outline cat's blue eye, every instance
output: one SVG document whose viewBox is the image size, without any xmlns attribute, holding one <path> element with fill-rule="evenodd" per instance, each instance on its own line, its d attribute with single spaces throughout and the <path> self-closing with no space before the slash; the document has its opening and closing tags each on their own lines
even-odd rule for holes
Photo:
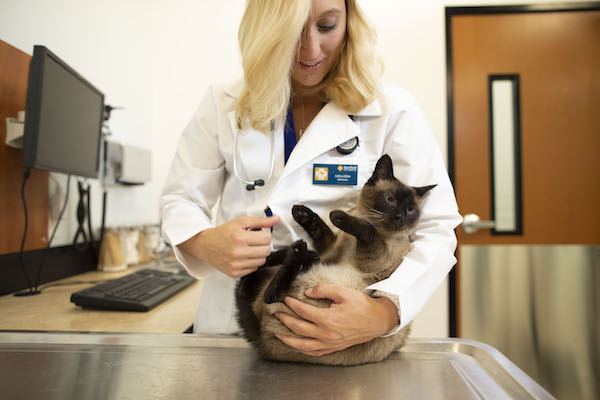
<svg viewBox="0 0 600 400">
<path fill-rule="evenodd" d="M 392 204 L 394 203 L 394 199 L 393 196 L 389 195 L 388 194 L 385 198 L 388 203 Z"/>
<path fill-rule="evenodd" d="M 415 213 L 415 209 L 413 208 L 408 208 L 407 210 L 407 214 L 409 215 L 413 215 Z"/>
</svg>

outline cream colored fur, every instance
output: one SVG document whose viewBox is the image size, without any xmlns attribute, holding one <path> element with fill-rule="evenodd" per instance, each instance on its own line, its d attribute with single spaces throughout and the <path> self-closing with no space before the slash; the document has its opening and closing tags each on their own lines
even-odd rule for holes
<svg viewBox="0 0 600 400">
<path fill-rule="evenodd" d="M 286 345 L 273 334 L 277 333 L 288 335 L 297 336 L 278 320 L 273 314 L 277 312 L 284 312 L 294 316 L 298 316 L 283 303 L 265 304 L 262 300 L 267 285 L 266 283 L 259 293 L 258 298 L 253 307 L 256 314 L 261 320 L 261 337 L 256 343 L 261 347 L 261 351 L 268 357 L 279 360 L 315 363 L 329 365 L 356 365 L 380 361 L 387 357 L 391 352 L 403 346 L 410 332 L 410 325 L 404 328 L 396 334 L 388 337 L 380 337 L 373 340 L 344 350 L 319 357 L 306 356 L 297 350 Z M 290 295 L 309 304 L 324 308 L 329 307 L 331 302 L 327 300 L 318 300 L 307 297 L 304 293 L 307 289 L 315 286 L 320 283 L 335 284 L 355 289 L 362 290 L 373 282 L 365 280 L 365 274 L 358 271 L 347 262 L 336 265 L 330 265 L 316 264 L 307 272 L 299 276 L 293 284 Z"/>
</svg>

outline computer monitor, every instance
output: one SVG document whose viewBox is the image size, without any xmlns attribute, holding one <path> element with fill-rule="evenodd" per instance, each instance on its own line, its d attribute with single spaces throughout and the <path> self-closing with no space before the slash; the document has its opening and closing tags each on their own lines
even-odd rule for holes
<svg viewBox="0 0 600 400">
<path fill-rule="evenodd" d="M 34 51 L 30 66 L 27 96 L 24 136 L 24 167 L 41 169 L 84 177 L 95 178 L 99 176 L 101 136 L 104 108 L 104 95 L 95 87 L 68 65 L 44 46 L 34 46 Z"/>
</svg>

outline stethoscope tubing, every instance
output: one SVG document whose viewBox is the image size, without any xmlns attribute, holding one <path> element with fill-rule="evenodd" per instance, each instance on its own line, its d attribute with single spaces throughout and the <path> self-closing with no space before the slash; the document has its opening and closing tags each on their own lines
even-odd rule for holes
<svg viewBox="0 0 600 400">
<path fill-rule="evenodd" d="M 254 181 L 249 181 L 241 178 L 237 168 L 237 160 L 238 138 L 240 131 L 239 123 L 238 128 L 235 133 L 234 137 L 233 160 L 233 167 L 235 176 L 241 183 L 245 184 L 248 191 L 254 190 L 258 186 L 263 186 L 269 183 L 273 175 L 275 158 L 274 143 L 274 128 L 273 123 L 269 132 L 270 138 L 270 171 L 267 180 L 258 179 Z M 353 152 L 358 146 L 359 142 L 358 137 L 352 139 L 341 145 L 336 147 L 337 151 L 342 154 L 347 155 Z M 345 144 L 351 144 L 346 148 Z"/>
<path fill-rule="evenodd" d="M 274 130 L 272 125 L 269 135 L 270 135 L 270 171 L 266 183 L 264 180 L 260 179 L 253 181 L 248 181 L 241 178 L 238 172 L 237 165 L 237 160 L 238 138 L 240 132 L 239 125 L 234 136 L 233 161 L 233 165 L 234 173 L 237 179 L 241 182 L 245 184 L 247 190 L 254 190 L 258 186 L 263 186 L 269 183 L 272 177 L 274 169 L 275 156 L 274 147 Z"/>
</svg>

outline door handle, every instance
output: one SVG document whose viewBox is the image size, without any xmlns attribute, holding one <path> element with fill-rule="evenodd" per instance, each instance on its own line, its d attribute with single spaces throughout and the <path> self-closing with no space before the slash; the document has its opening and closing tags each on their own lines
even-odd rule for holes
<svg viewBox="0 0 600 400">
<path fill-rule="evenodd" d="M 462 230 L 467 234 L 473 234 L 477 233 L 481 229 L 490 229 L 495 228 L 495 221 L 482 221 L 478 215 L 474 214 L 468 214 L 463 217 Z"/>
</svg>

